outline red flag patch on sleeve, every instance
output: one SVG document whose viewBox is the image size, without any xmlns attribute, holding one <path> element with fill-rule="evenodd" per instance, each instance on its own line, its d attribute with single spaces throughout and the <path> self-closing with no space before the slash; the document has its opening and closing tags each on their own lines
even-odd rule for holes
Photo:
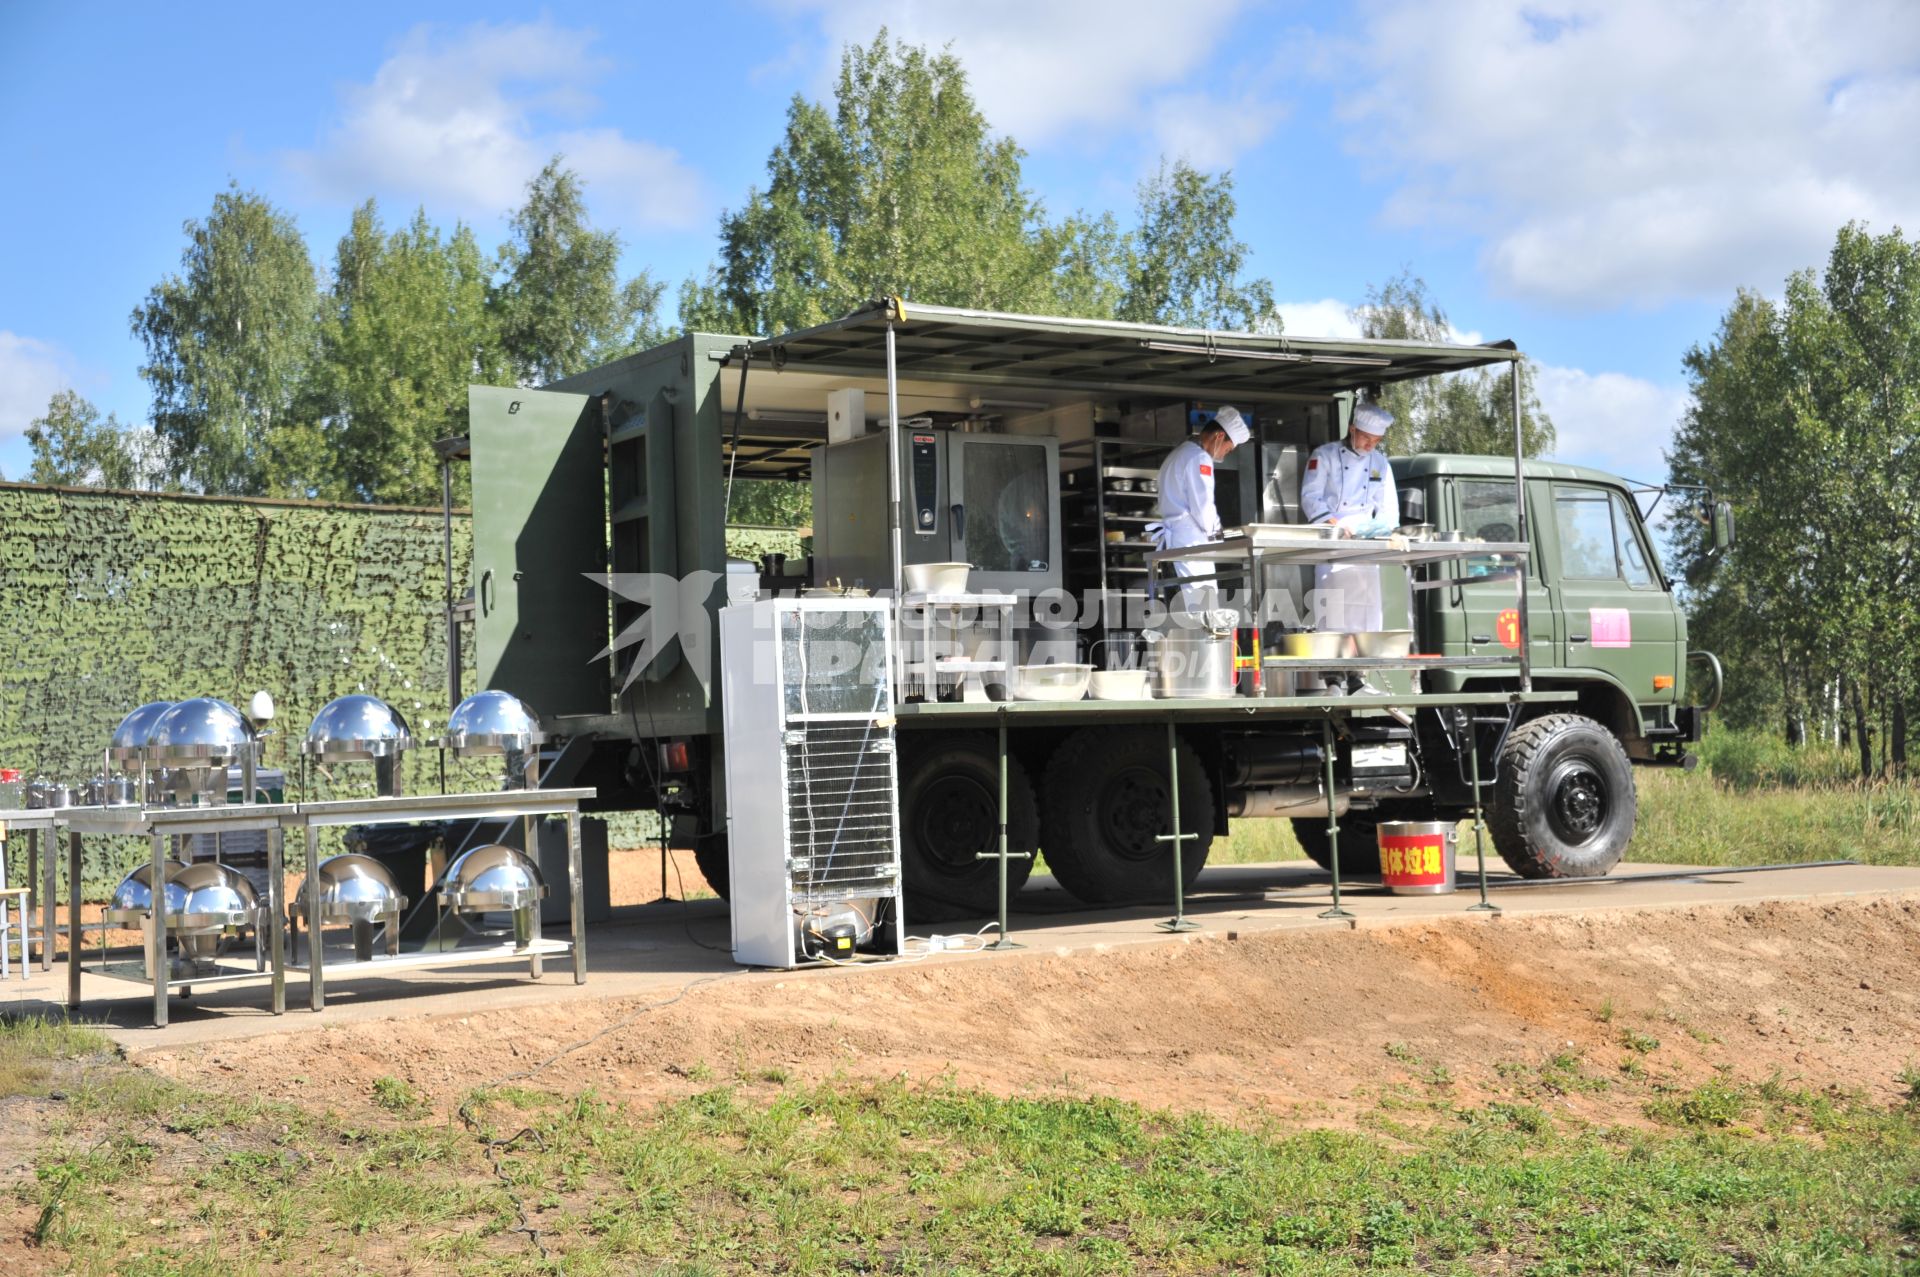
<svg viewBox="0 0 1920 1277">
<path fill-rule="evenodd" d="M 1318 457 L 1314 458 L 1310 458 L 1307 469 L 1310 471 L 1318 469 Z"/>
<path fill-rule="evenodd" d="M 1199 474 L 1203 477 L 1211 477 L 1213 472 L 1211 466 L 1203 463 L 1198 469 Z"/>
</svg>

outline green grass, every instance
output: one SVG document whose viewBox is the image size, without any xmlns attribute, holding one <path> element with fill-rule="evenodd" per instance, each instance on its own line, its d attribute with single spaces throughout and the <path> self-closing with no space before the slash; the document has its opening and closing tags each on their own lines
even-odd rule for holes
<svg viewBox="0 0 1920 1277">
<path fill-rule="evenodd" d="M 1760 734 L 1715 730 L 1700 746 L 1703 765 L 1691 774 L 1670 768 L 1635 768 L 1639 810 L 1635 835 L 1626 855 L 1629 862 L 1716 865 L 1760 864 L 1832 859 L 1854 859 L 1873 864 L 1920 865 L 1920 784 L 1857 782 L 1857 761 L 1846 751 L 1817 746 L 1796 750 Z M 1209 864 L 1238 864 L 1303 858 L 1288 820 L 1261 819 L 1234 822 L 1231 838 L 1214 842 Z M 1461 825 L 1461 848 L 1472 852 L 1471 824 Z M 1497 868 L 1499 861 L 1489 842 L 1487 854 Z"/>
<path fill-rule="evenodd" d="M 399 1116 L 374 1097 L 346 1116 L 223 1100 L 152 1079 L 106 1057 L 87 1065 L 89 1102 L 57 1121 L 21 1203 L 37 1213 L 48 1262 L 82 1274 L 264 1273 L 328 1268 L 497 1275 L 672 1273 L 1484 1273 L 1902 1273 L 1920 1261 L 1920 1105 L 1715 1080 L 1686 1092 L 1647 1082 L 1634 1093 L 1652 1125 L 1586 1126 L 1552 1116 L 1552 1094 L 1602 1085 L 1576 1056 L 1513 1065 L 1514 1094 L 1469 1108 L 1435 1097 L 1419 1126 L 1382 1108 L 1382 1135 L 1237 1125 L 1105 1100 L 995 1098 L 947 1083 L 718 1086 L 652 1109 L 634 1109 L 587 1091 L 570 1097 L 521 1088 L 478 1089 L 455 1119 Z M 9 1028 L 7 1038 L 48 1068 L 78 1069 L 61 1033 Z"/>
<path fill-rule="evenodd" d="M 109 1040 L 95 1029 L 58 1020 L 0 1014 L 0 1101 L 44 1094 L 57 1061 L 106 1053 L 113 1049 Z"/>
</svg>

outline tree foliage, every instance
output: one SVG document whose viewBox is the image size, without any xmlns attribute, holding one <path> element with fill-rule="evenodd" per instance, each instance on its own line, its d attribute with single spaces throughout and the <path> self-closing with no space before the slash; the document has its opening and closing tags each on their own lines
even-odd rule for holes
<svg viewBox="0 0 1920 1277">
<path fill-rule="evenodd" d="M 890 42 L 884 29 L 870 45 L 845 49 L 831 109 L 794 97 L 783 138 L 768 160 L 768 185 L 722 219 L 720 260 L 702 283 L 689 281 L 681 293 L 681 319 L 689 329 L 772 334 L 811 326 L 848 312 L 876 295 L 896 295 L 932 304 L 1220 327 L 1272 324 L 1272 291 L 1264 279 L 1241 283 L 1247 247 L 1234 237 L 1231 175 L 1207 176 L 1180 162 L 1140 187 L 1140 229 L 1123 233 L 1112 214 L 1075 213 L 1055 223 L 1023 184 L 1020 149 L 1012 138 L 995 135 L 970 96 L 964 69 L 953 54 Z"/>
<path fill-rule="evenodd" d="M 69 486 L 93 486 L 124 489 L 157 487 L 164 480 L 165 459 L 151 431 L 125 428 L 112 413 L 102 420 L 97 407 L 71 389 L 55 393 L 44 416 L 33 419 L 24 435 L 33 453 L 28 482 Z"/>
<path fill-rule="evenodd" d="M 1839 232 L 1823 277 L 1810 270 L 1793 275 L 1780 303 L 1743 291 L 1723 318 L 1714 342 L 1690 349 L 1685 361 L 1694 399 L 1668 454 L 1676 481 L 1711 483 L 1738 511 L 1738 539 L 1726 563 L 1716 563 L 1705 528 L 1683 521 L 1673 533 L 1675 559 L 1696 583 L 1699 641 L 1711 643 L 1764 636 L 1764 660 L 1734 671 L 1772 686 L 1771 707 L 1791 740 L 1809 730 L 1843 730 L 1859 750 L 1863 775 L 1904 761 L 1905 715 L 1920 675 L 1920 574 L 1914 557 L 1920 542 L 1920 247 L 1896 230 L 1878 237 L 1851 223 Z M 1827 717 L 1836 698 L 1842 707 L 1839 722 Z"/>
<path fill-rule="evenodd" d="M 1375 400 L 1396 416 L 1394 451 L 1401 454 L 1424 452 L 1511 455 L 1513 448 L 1513 367 L 1501 372 L 1485 369 L 1384 385 Z M 1404 270 L 1382 285 L 1368 287 L 1365 301 L 1351 313 L 1367 338 L 1416 342 L 1457 342 L 1459 337 L 1423 279 Z M 1539 456 L 1552 452 L 1557 432 L 1536 393 L 1536 370 L 1530 359 L 1519 363 L 1523 455 Z"/>
<path fill-rule="evenodd" d="M 147 363 L 139 370 L 153 392 L 152 426 L 166 445 L 171 478 L 209 492 L 233 494 L 303 494 L 306 476 L 298 473 L 308 461 L 308 437 L 299 434 L 295 408 L 313 357 L 317 310 L 315 275 L 304 241 L 292 218 L 261 197 L 234 186 L 216 196 L 207 221 L 188 221 L 181 273 L 159 283 L 131 316 L 132 331 L 146 346 Z"/>
<path fill-rule="evenodd" d="M 588 222 L 582 180 L 556 155 L 529 184 L 527 201 L 511 218 L 509 239 L 500 252 L 501 277 L 490 298 L 509 367 L 523 384 L 539 386 L 657 343 L 665 337 L 656 313 L 665 286 L 655 284 L 645 272 L 622 285 L 618 277 L 620 242 L 616 232 L 594 230 Z"/>
<path fill-rule="evenodd" d="M 433 440 L 466 432 L 467 385 L 499 380 L 506 371 L 494 320 L 486 305 L 491 266 L 468 228 L 460 224 L 445 238 L 420 210 L 405 228 L 386 235 L 373 200 L 355 211 L 349 231 L 339 242 L 310 397 L 325 422 L 326 455 L 319 468 L 323 493 L 334 498 L 400 504 L 436 504 L 440 498 L 440 481 Z"/>
</svg>

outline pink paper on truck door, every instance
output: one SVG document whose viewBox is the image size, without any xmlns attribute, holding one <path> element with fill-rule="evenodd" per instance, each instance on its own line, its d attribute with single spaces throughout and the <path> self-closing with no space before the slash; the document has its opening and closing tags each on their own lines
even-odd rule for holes
<svg viewBox="0 0 1920 1277">
<path fill-rule="evenodd" d="M 1631 631 L 1631 615 L 1629 610 L 1621 608 L 1590 608 L 1589 613 L 1591 643 L 1594 648 L 1628 648 L 1632 646 Z"/>
</svg>

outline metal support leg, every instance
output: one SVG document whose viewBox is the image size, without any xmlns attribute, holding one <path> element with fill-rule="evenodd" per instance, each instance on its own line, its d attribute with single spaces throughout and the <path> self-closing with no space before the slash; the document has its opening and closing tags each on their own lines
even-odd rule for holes
<svg viewBox="0 0 1920 1277">
<path fill-rule="evenodd" d="M 1483 831 L 1483 815 L 1481 785 L 1478 767 L 1478 740 L 1477 725 L 1468 719 L 1468 747 L 1473 795 L 1474 828 L 1479 884 L 1479 902 L 1469 907 L 1468 911 L 1499 912 L 1499 907 L 1489 901 Z"/>
<path fill-rule="evenodd" d="M 41 968 L 43 972 L 51 971 L 56 919 L 56 881 L 57 839 L 50 834 L 46 841 L 40 907 L 42 921 L 41 940 Z M 30 835 L 30 853 L 39 849 L 39 832 L 34 830 Z"/>
<path fill-rule="evenodd" d="M 1182 845 L 1185 841 L 1197 840 L 1198 834 L 1183 833 L 1180 813 L 1177 738 L 1175 721 L 1169 717 L 1167 724 L 1169 762 L 1171 834 L 1157 836 L 1156 841 L 1172 843 L 1173 858 L 1174 918 L 1157 925 L 1160 930 L 1177 933 L 1199 930 L 1199 925 L 1184 918 L 1184 881 L 1182 857 Z"/>
<path fill-rule="evenodd" d="M 1324 919 L 1350 919 L 1355 916 L 1341 906 L 1341 886 L 1338 825 L 1335 779 L 1335 742 L 1332 721 L 1329 717 L 1323 721 L 1324 759 L 1324 782 L 1329 810 L 1328 827 L 1333 899 L 1332 907 L 1317 916 Z"/>
<path fill-rule="evenodd" d="M 165 887 L 166 840 L 161 834 L 154 833 L 149 836 L 151 855 L 150 887 L 152 904 L 148 940 L 148 952 L 153 985 L 153 1026 L 159 1029 L 168 1025 L 168 965 L 166 960 Z"/>
<path fill-rule="evenodd" d="M 532 816 L 523 817 L 528 855 L 537 866 L 540 859 L 540 820 Z M 536 946 L 540 937 L 541 911 L 542 906 L 537 901 L 527 913 L 524 941 L 529 947 Z M 530 955 L 529 966 L 530 979 L 540 980 L 544 974 L 542 958 L 537 951 Z M 516 927 L 516 943 L 521 942 L 520 928 Z M 576 894 L 579 888 L 576 883 L 572 889 Z"/>
<path fill-rule="evenodd" d="M 68 841 L 69 944 L 67 952 L 68 974 L 68 1009 L 77 1011 L 80 1007 L 81 919 L 81 834 L 69 829 Z M 50 837 L 48 849 L 50 863 L 54 852 L 54 842 Z M 51 945 L 51 934 L 47 941 Z"/>
<path fill-rule="evenodd" d="M 307 825 L 304 838 L 306 861 L 305 888 L 305 905 L 308 952 L 309 1005 L 311 1011 L 318 1013 L 324 1009 L 325 999 L 323 964 L 324 946 L 320 914 L 320 887 L 317 873 L 318 829 Z"/>
<path fill-rule="evenodd" d="M 272 1014 L 283 1015 L 286 1008 L 285 983 L 285 924 L 286 912 L 284 896 L 284 830 L 277 826 L 268 831 L 269 924 L 269 959 L 271 967 Z"/>
<path fill-rule="evenodd" d="M 584 984 L 586 977 L 585 929 L 582 859 L 578 811 L 570 811 L 566 815 L 570 893 L 570 919 L 574 980 L 576 984 Z"/>
<path fill-rule="evenodd" d="M 1009 859 L 1014 857 L 1009 844 L 1009 799 L 1008 752 L 1006 713 L 1003 708 L 997 715 L 998 727 L 999 804 L 998 815 L 998 937 L 984 948 L 996 950 L 1025 948 L 1009 938 Z M 978 853 L 977 858 L 983 858 L 994 853 Z M 1019 853 L 1019 858 L 1028 858 L 1030 853 Z"/>
</svg>

